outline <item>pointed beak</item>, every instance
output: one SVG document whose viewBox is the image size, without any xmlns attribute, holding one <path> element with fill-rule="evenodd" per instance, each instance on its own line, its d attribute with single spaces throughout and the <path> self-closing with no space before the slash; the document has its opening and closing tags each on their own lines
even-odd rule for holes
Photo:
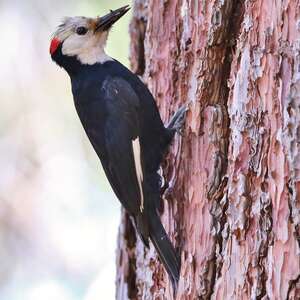
<svg viewBox="0 0 300 300">
<path fill-rule="evenodd" d="M 104 16 L 99 18 L 99 21 L 95 29 L 95 32 L 101 30 L 101 31 L 105 31 L 109 29 L 116 21 L 120 19 L 123 15 L 127 13 L 130 9 L 129 5 L 127 5 L 113 11 L 112 9 L 111 12 Z"/>
</svg>

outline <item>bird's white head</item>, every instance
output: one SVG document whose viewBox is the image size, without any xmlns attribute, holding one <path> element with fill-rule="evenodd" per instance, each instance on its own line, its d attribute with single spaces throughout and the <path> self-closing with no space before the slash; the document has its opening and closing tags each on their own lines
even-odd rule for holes
<svg viewBox="0 0 300 300">
<path fill-rule="evenodd" d="M 83 17 L 66 17 L 53 35 L 50 46 L 50 52 L 52 59 L 58 62 L 59 58 L 57 54 L 58 50 L 60 50 L 60 55 L 71 57 L 76 57 L 81 64 L 86 64 L 91 65 L 97 63 L 102 63 L 110 59 L 110 57 L 106 55 L 104 49 L 110 28 L 120 18 L 130 9 L 129 6 L 125 6 L 113 11 L 102 17 L 91 18 Z"/>
</svg>

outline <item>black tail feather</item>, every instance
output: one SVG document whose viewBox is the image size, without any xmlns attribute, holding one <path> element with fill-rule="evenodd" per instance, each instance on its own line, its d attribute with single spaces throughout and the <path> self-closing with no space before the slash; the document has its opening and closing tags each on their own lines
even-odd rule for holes
<svg viewBox="0 0 300 300">
<path fill-rule="evenodd" d="M 172 282 L 173 287 L 175 293 L 180 275 L 180 260 L 176 253 L 176 252 L 164 228 L 158 215 L 154 214 L 155 216 L 151 218 L 149 226 L 150 232 L 150 238 L 160 258 L 160 259 L 164 266 Z"/>
</svg>

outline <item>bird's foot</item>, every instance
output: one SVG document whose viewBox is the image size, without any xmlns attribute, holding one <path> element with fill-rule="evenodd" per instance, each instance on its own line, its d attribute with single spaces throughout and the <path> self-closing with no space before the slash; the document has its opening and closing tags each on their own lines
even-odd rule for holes
<svg viewBox="0 0 300 300">
<path fill-rule="evenodd" d="M 183 134 L 183 126 L 185 122 L 186 113 L 189 109 L 189 106 L 190 102 L 182 106 L 175 112 L 167 126 L 168 129 L 174 130 L 181 135 Z"/>
</svg>

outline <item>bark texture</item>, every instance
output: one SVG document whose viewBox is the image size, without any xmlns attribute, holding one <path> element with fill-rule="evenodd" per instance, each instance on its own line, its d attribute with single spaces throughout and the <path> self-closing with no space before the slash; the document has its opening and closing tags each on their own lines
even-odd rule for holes
<svg viewBox="0 0 300 300">
<path fill-rule="evenodd" d="M 187 117 L 184 136 L 176 138 L 163 165 L 163 175 L 169 186 L 162 196 L 162 220 L 174 244 L 180 250 L 182 261 L 181 276 L 176 299 L 300 299 L 300 130 L 300 0 L 194 0 L 136 0 L 134 4 L 134 15 L 130 26 L 132 70 L 141 76 L 152 92 L 158 104 L 162 118 L 166 121 L 183 102 L 192 101 Z M 120 229 L 117 262 L 117 299 L 174 299 L 172 289 L 166 273 L 158 260 L 153 247 L 148 251 L 137 238 L 127 216 L 123 213 Z"/>
</svg>

